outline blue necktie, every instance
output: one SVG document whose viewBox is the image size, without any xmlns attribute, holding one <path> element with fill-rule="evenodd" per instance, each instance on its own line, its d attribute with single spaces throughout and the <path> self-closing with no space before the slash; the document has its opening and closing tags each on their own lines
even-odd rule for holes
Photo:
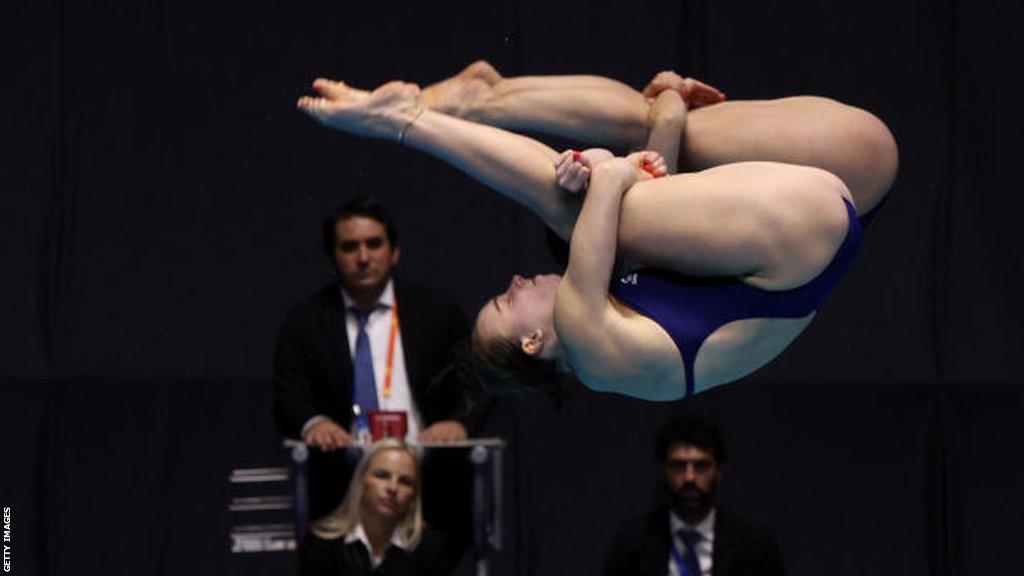
<svg viewBox="0 0 1024 576">
<path fill-rule="evenodd" d="M 354 403 L 360 407 L 356 428 L 360 431 L 369 428 L 368 413 L 378 409 L 377 394 L 372 355 L 366 325 L 371 311 L 354 307 L 350 309 L 355 316 L 358 326 L 353 367 L 354 373 Z"/>
<path fill-rule="evenodd" d="M 701 572 L 697 555 L 696 547 L 701 538 L 701 534 L 699 532 L 682 529 L 676 532 L 684 543 L 686 547 L 682 556 L 683 565 L 679 567 L 687 572 L 681 576 L 701 576 Z"/>
</svg>

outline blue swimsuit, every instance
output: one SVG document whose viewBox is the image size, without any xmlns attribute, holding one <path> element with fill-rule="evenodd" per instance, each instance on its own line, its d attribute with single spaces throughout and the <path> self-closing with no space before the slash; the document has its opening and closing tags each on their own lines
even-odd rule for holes
<svg viewBox="0 0 1024 576">
<path fill-rule="evenodd" d="M 789 290 L 767 291 L 748 284 L 734 277 L 693 277 L 649 268 L 622 276 L 610 286 L 609 293 L 624 304 L 659 324 L 670 336 L 681 353 L 686 375 L 686 396 L 694 393 L 694 366 L 698 350 L 706 339 L 719 328 L 736 320 L 756 318 L 801 318 L 818 309 L 851 266 L 861 242 L 861 226 L 853 206 L 844 199 L 849 220 L 846 236 L 828 266 L 816 277 L 804 285 Z"/>
</svg>

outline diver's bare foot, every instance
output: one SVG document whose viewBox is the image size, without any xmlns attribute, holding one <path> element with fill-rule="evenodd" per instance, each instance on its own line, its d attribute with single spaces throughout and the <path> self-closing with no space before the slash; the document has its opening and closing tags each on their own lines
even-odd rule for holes
<svg viewBox="0 0 1024 576">
<path fill-rule="evenodd" d="M 666 90 L 673 90 L 678 92 L 683 98 L 689 108 L 693 109 L 722 102 L 726 98 L 725 94 L 713 86 L 692 78 L 685 78 L 672 71 L 663 71 L 655 76 L 643 91 L 643 95 L 649 100 L 653 100 L 657 95 Z"/>
<path fill-rule="evenodd" d="M 342 82 L 319 78 L 311 85 L 319 97 L 303 96 L 298 101 L 296 106 L 321 123 L 342 131 L 365 137 L 398 139 L 407 126 L 414 121 L 423 110 L 423 105 L 419 98 L 420 90 L 416 85 L 395 81 L 387 83 L 370 92 L 349 87 Z"/>
<path fill-rule="evenodd" d="M 465 117 L 469 116 L 472 105 L 488 98 L 493 94 L 494 86 L 503 79 L 495 68 L 485 61 L 479 60 L 468 66 L 455 76 L 423 88 L 422 97 L 424 102 L 428 108 L 451 115 L 459 117 Z"/>
</svg>

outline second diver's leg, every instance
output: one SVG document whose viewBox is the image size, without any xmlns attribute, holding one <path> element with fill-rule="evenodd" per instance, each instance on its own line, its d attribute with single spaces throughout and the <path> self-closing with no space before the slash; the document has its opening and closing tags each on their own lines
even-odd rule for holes
<svg viewBox="0 0 1024 576">
<path fill-rule="evenodd" d="M 877 205 L 886 195 L 894 180 L 898 163 L 898 156 L 895 141 L 885 124 L 868 112 L 830 99 L 811 96 L 800 96 L 766 101 L 731 101 L 689 111 L 681 159 L 681 170 L 695 171 L 734 162 L 749 161 L 769 161 L 812 166 L 824 169 L 840 177 L 852 193 L 858 214 L 864 214 Z"/>
<path fill-rule="evenodd" d="M 825 169 L 839 176 L 852 191 L 859 215 L 868 212 L 885 197 L 895 177 L 899 157 L 895 141 L 885 124 L 868 112 L 824 97 L 800 96 L 767 101 L 729 101 L 694 108 L 689 112 L 680 152 L 679 170 L 694 171 L 738 161 L 771 161 L 807 165 Z M 504 78 L 486 62 L 475 62 L 453 78 L 424 89 L 427 105 L 450 109 L 452 113 L 471 120 L 512 130 L 530 130 L 618 148 L 644 147 L 652 127 L 649 100 L 622 82 L 596 76 L 531 76 Z M 686 91 L 685 79 L 673 73 L 662 72 L 647 86 L 648 97 L 667 89 Z M 467 91 L 467 82 L 477 87 Z"/>
<path fill-rule="evenodd" d="M 480 61 L 472 64 L 454 77 L 427 87 L 423 90 L 424 100 L 430 108 L 469 120 L 516 131 L 531 131 L 569 138 L 582 142 L 593 143 L 625 149 L 642 147 L 647 137 L 648 103 L 642 94 L 625 84 L 608 78 L 587 75 L 503 77 L 486 62 Z"/>
</svg>

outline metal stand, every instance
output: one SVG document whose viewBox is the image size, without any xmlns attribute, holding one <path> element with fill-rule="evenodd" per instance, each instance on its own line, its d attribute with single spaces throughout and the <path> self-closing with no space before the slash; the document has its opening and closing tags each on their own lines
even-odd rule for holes
<svg viewBox="0 0 1024 576">
<path fill-rule="evenodd" d="M 486 447 L 482 445 L 472 447 L 469 456 L 473 469 L 473 511 L 475 575 L 480 576 L 489 576 L 489 552 L 500 550 L 502 543 L 502 467 L 503 445 Z M 486 482 L 489 474 L 491 483 Z"/>
<path fill-rule="evenodd" d="M 307 473 L 308 449 L 304 443 L 286 439 L 285 444 L 288 447 L 293 464 L 293 474 L 295 485 L 293 509 L 295 513 L 295 536 L 296 546 L 300 545 L 309 522 Z"/>
</svg>

